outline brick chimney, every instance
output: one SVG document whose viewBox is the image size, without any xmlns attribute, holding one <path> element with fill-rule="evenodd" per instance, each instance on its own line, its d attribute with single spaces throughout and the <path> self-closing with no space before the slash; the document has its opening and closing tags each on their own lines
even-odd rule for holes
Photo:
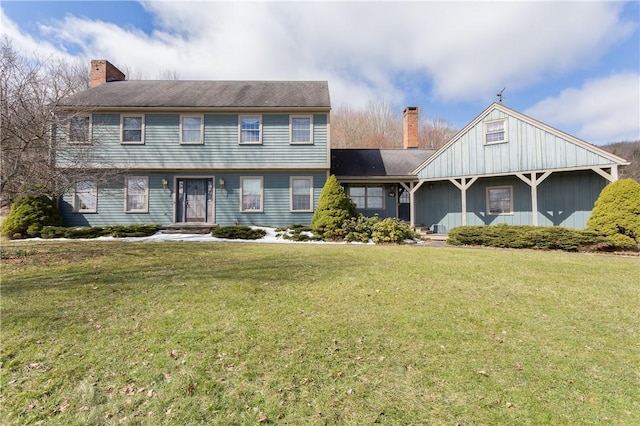
<svg viewBox="0 0 640 426">
<path fill-rule="evenodd" d="M 92 60 L 91 63 L 90 88 L 92 88 L 111 81 L 124 81 L 126 78 L 124 74 L 107 60 Z"/>
<path fill-rule="evenodd" d="M 403 145 L 404 149 L 413 148 L 419 148 L 418 133 L 419 126 L 418 123 L 418 107 L 405 107 L 403 114 Z"/>
</svg>

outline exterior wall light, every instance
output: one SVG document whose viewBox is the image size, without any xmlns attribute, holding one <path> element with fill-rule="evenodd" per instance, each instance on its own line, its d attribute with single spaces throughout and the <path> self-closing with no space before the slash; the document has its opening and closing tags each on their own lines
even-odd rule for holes
<svg viewBox="0 0 640 426">
<path fill-rule="evenodd" d="M 220 178 L 218 184 L 219 182 L 219 185 L 220 189 L 224 189 L 225 187 L 225 182 L 223 178 Z"/>
<path fill-rule="evenodd" d="M 168 189 L 168 180 L 165 178 L 163 178 L 162 181 L 162 185 L 164 190 Z"/>
</svg>

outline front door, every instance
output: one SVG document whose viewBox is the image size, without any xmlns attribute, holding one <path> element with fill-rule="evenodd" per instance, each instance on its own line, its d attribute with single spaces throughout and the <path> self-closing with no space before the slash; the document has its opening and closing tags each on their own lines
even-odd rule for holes
<svg viewBox="0 0 640 426">
<path fill-rule="evenodd" d="M 182 178 L 177 180 L 177 222 L 210 222 L 212 219 L 212 201 L 211 196 L 213 189 L 212 179 L 192 179 Z"/>
<path fill-rule="evenodd" d="M 399 185 L 398 208 L 398 219 L 408 222 L 410 221 L 410 193 L 403 187 Z"/>
</svg>

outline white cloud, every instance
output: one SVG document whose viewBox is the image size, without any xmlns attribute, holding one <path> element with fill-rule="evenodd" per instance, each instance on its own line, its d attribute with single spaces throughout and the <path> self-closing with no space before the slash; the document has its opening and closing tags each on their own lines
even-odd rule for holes
<svg viewBox="0 0 640 426">
<path fill-rule="evenodd" d="M 569 88 L 562 91 L 559 96 L 545 99 L 527 110 L 526 114 L 557 127 L 578 127 L 576 135 L 587 141 L 598 144 L 627 140 L 640 140 L 640 73 L 627 72 L 613 75 L 605 78 L 587 81 L 581 88 Z"/>
<path fill-rule="evenodd" d="M 370 100 L 385 99 L 398 106 L 416 102 L 415 93 L 421 93 L 434 101 L 465 103 L 492 100 L 497 90 L 507 85 L 510 93 L 519 93 L 549 79 L 579 70 L 588 70 L 617 42 L 629 37 L 636 28 L 623 18 L 624 4 L 613 2 L 387 2 L 195 2 L 160 1 L 142 3 L 145 10 L 154 17 L 155 28 L 149 32 L 71 16 L 41 27 L 43 39 L 37 40 L 24 34 L 2 14 L 2 28 L 27 49 L 37 45 L 53 51 L 59 46 L 75 46 L 84 57 L 104 58 L 145 78 L 159 78 L 162 71 L 173 70 L 183 79 L 307 79 L 329 80 L 333 105 L 365 106 Z M 604 128 L 591 130 L 585 125 L 585 135 L 597 135 L 605 132 Z M 414 86 L 430 82 L 427 94 Z"/>
</svg>

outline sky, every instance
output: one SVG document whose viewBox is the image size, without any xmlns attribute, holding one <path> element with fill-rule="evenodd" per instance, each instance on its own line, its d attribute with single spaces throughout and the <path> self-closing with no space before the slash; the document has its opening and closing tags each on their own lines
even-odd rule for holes
<svg viewBox="0 0 640 426">
<path fill-rule="evenodd" d="M 160 79 L 170 74 L 185 80 L 328 80 L 333 108 L 365 108 L 371 103 L 386 102 L 400 115 L 405 106 L 418 106 L 421 118 L 443 118 L 460 130 L 494 102 L 501 90 L 504 105 L 595 145 L 640 139 L 640 1 L 493 2 L 379 1 L 233 1 L 1 1 L 0 6 L 0 33 L 9 37 L 15 49 L 26 56 L 86 61 L 88 71 L 90 59 L 106 59 L 124 71 L 130 79 Z"/>
</svg>

